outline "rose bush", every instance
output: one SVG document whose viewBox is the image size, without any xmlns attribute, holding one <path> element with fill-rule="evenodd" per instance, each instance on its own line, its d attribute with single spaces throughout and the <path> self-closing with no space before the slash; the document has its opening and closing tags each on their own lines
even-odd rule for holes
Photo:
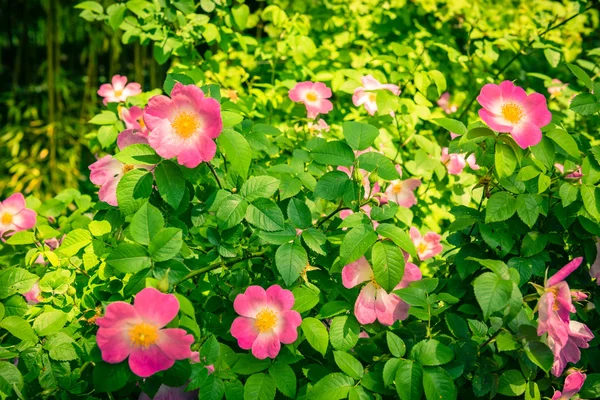
<svg viewBox="0 0 600 400">
<path fill-rule="evenodd" d="M 516 397 L 530 399 L 594 398 L 600 396 L 597 301 L 600 260 L 600 154 L 598 142 L 600 87 L 588 73 L 571 62 L 563 69 L 575 98 L 561 98 L 557 91 L 536 92 L 521 75 L 482 74 L 470 103 L 465 101 L 458 116 L 444 75 L 428 63 L 389 73 L 394 57 L 335 75 L 286 70 L 284 79 L 269 86 L 272 96 L 231 93 L 230 85 L 219 86 L 209 76 L 218 59 L 202 75 L 191 65 L 197 48 L 174 45 L 166 38 L 156 57 L 177 56 L 189 63 L 175 63 L 162 88 L 146 92 L 119 74 L 97 91 L 106 107 L 89 122 L 99 128 L 90 134 L 90 145 L 99 159 L 87 167 L 98 192 L 92 196 L 69 189 L 46 201 L 14 193 L 0 204 L 0 333 L 1 337 L 0 391 L 5 397 L 265 399 L 455 399 Z M 154 6 L 149 2 L 129 1 L 127 18 L 123 4 L 92 15 L 128 32 L 141 21 L 147 24 L 163 7 L 167 37 L 184 13 L 209 43 L 210 28 L 193 17 L 186 1 Z M 262 18 L 286 39 L 277 57 L 295 42 L 294 58 L 307 42 L 286 37 L 302 34 L 285 25 L 286 14 L 280 7 L 263 10 Z M 250 19 L 246 5 L 236 5 L 225 18 L 240 31 Z M 182 39 L 194 43 L 194 30 L 182 32 Z M 409 54 L 400 45 L 393 50 L 397 58 Z M 223 38 L 238 33 L 222 27 Z M 597 63 L 600 52 L 587 54 Z"/>
</svg>

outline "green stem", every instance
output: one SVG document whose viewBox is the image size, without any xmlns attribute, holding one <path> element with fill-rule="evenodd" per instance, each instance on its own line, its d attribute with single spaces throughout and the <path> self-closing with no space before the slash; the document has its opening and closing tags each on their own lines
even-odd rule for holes
<svg viewBox="0 0 600 400">
<path fill-rule="evenodd" d="M 220 189 L 222 189 L 222 186 L 217 174 L 214 168 L 210 162 L 206 162 L 207 167 L 208 166 L 212 173 Z"/>
<path fill-rule="evenodd" d="M 189 273 L 183 278 L 176 282 L 174 286 L 176 286 L 187 280 L 192 278 L 196 276 L 210 271 L 215 269 L 228 267 L 242 261 L 249 260 L 255 258 L 262 258 L 263 252 L 255 253 L 248 256 L 232 260 L 225 262 L 218 262 L 208 265 L 205 267 L 195 270 L 194 270 Z"/>
</svg>

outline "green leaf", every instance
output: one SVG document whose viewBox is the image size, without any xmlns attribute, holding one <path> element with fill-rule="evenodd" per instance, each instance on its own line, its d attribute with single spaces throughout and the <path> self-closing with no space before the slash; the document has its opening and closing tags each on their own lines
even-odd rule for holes
<svg viewBox="0 0 600 400">
<path fill-rule="evenodd" d="M 580 154 L 578 146 L 576 142 L 570 134 L 565 131 L 561 129 L 556 129 L 546 133 L 546 136 L 556 143 L 559 147 L 576 160 L 580 160 Z"/>
<path fill-rule="evenodd" d="M 245 217 L 247 221 L 256 227 L 265 231 L 280 231 L 284 229 L 284 219 L 282 211 L 276 203 L 269 199 L 259 198 L 248 206 Z"/>
<path fill-rule="evenodd" d="M 370 147 L 373 143 L 375 139 L 379 136 L 379 132 L 377 128 L 371 125 L 363 123 L 350 121 L 345 121 L 342 126 L 344 136 L 347 142 L 353 150 L 358 151 L 364 150 Z"/>
<path fill-rule="evenodd" d="M 322 255 L 326 255 L 325 251 L 321 247 L 326 243 L 327 239 L 326 235 L 321 231 L 311 227 L 303 231 L 301 235 L 302 239 L 307 246 L 313 251 L 317 253 Z"/>
<path fill-rule="evenodd" d="M 400 359 L 397 367 L 395 379 L 395 384 L 398 395 L 401 400 L 419 400 L 422 398 L 423 390 L 423 386 L 422 382 L 423 376 L 423 370 L 419 364 L 410 360 Z"/>
<path fill-rule="evenodd" d="M 269 374 L 273 379 L 278 390 L 287 397 L 294 398 L 296 394 L 296 378 L 295 374 L 293 370 L 290 366 L 279 361 L 273 363 L 269 369 Z"/>
<path fill-rule="evenodd" d="M 345 265 L 357 260 L 364 255 L 367 251 L 377 240 L 377 235 L 373 230 L 372 225 L 358 225 L 347 233 L 342 242 L 340 249 L 340 258 L 341 256 L 340 264 Z"/>
<path fill-rule="evenodd" d="M 8 268 L 0 270 L 0 299 L 4 299 L 16 293 L 20 293 L 22 294 L 30 290 L 35 283 L 39 279 L 37 275 L 33 274 L 22 268 Z"/>
<path fill-rule="evenodd" d="M 403 357 L 406 351 L 406 346 L 403 340 L 392 332 L 388 331 L 386 333 L 386 339 L 388 347 L 391 353 L 396 357 Z"/>
<path fill-rule="evenodd" d="M 250 11 L 248 6 L 245 4 L 234 6 L 231 10 L 235 23 L 238 29 L 243 30 L 247 27 L 246 26 Z"/>
<path fill-rule="evenodd" d="M 170 260 L 178 254 L 183 244 L 181 228 L 164 228 L 151 239 L 149 246 L 149 252 L 153 261 L 158 262 Z"/>
<path fill-rule="evenodd" d="M 376 230 L 378 234 L 386 238 L 390 239 L 398 246 L 411 255 L 416 258 L 417 256 L 416 249 L 412 240 L 408 234 L 403 230 L 396 226 L 392 224 L 383 223 L 385 224 L 379 224 Z"/>
<path fill-rule="evenodd" d="M 200 353 L 200 357 L 203 362 L 207 365 L 213 364 L 217 362 L 220 356 L 221 351 L 220 346 L 215 336 L 211 336 L 209 339 L 204 342 L 201 348 Z"/>
<path fill-rule="evenodd" d="M 511 296 L 512 288 L 512 282 L 504 280 L 494 273 L 486 272 L 474 280 L 474 289 L 476 298 L 483 312 L 484 319 L 487 320 L 493 312 L 504 310 Z"/>
<path fill-rule="evenodd" d="M 567 207 L 575 201 L 576 202 L 579 191 L 578 187 L 566 182 L 561 185 L 559 190 L 559 194 L 563 207 Z"/>
<path fill-rule="evenodd" d="M 500 142 L 496 144 L 495 155 L 495 167 L 499 177 L 501 178 L 510 176 L 515 171 L 517 164 L 517 158 L 515 153 L 511 146 Z"/>
<path fill-rule="evenodd" d="M 156 185 L 161 196 L 169 205 L 177 210 L 183 197 L 185 190 L 185 179 L 178 165 L 169 160 L 165 160 L 156 166 L 154 173 L 155 173 Z"/>
<path fill-rule="evenodd" d="M 295 243 L 286 243 L 279 247 L 275 255 L 275 262 L 278 270 L 287 286 L 292 285 L 299 277 L 302 271 L 308 263 L 308 258 L 306 252 L 303 247 Z"/>
<path fill-rule="evenodd" d="M 124 273 L 135 273 L 147 268 L 151 268 L 151 260 L 145 248 L 139 245 L 131 243 L 122 243 L 110 253 L 106 260 L 107 264 L 114 268 L 118 271 Z"/>
<path fill-rule="evenodd" d="M 21 373 L 18 369 L 12 362 L 0 361 L 0 392 L 9 395 L 13 394 L 13 388 L 17 387 L 17 390 L 21 391 L 23 387 L 23 378 Z"/>
<path fill-rule="evenodd" d="M 224 152 L 227 158 L 226 160 L 230 165 L 230 169 L 234 171 L 243 178 L 247 179 L 252 157 L 252 151 L 246 139 L 242 135 L 231 129 L 225 129 L 217 139 L 217 142 L 221 151 Z"/>
<path fill-rule="evenodd" d="M 166 94 L 170 96 L 172 90 L 177 81 L 183 85 L 195 85 L 194 79 L 184 74 L 178 73 L 168 73 L 163 85 L 163 88 Z M 158 46 L 154 46 L 155 48 Z"/>
<path fill-rule="evenodd" d="M 74 347 L 74 341 L 71 337 L 66 334 L 62 332 L 58 332 L 51 335 L 47 337 L 44 347 L 49 353 L 50 358 L 54 360 L 61 361 L 71 361 L 77 359 L 78 357 L 77 353 Z"/>
<path fill-rule="evenodd" d="M 242 354 L 232 366 L 232 371 L 237 374 L 244 375 L 250 375 L 267 369 L 271 364 L 270 359 L 260 360 L 256 359 L 253 355 L 249 354 Z"/>
<path fill-rule="evenodd" d="M 295 300 L 293 308 L 291 308 L 301 314 L 314 308 L 319 302 L 319 295 L 320 291 L 315 287 L 312 286 L 310 287 L 303 286 L 295 287 L 292 291 Z"/>
<path fill-rule="evenodd" d="M 112 228 L 110 222 L 105 220 L 101 220 L 103 221 L 92 221 L 88 226 L 88 228 L 94 237 L 100 237 L 106 234 L 110 233 Z"/>
<path fill-rule="evenodd" d="M 95 115 L 92 119 L 88 121 L 88 123 L 98 125 L 112 125 L 118 122 L 118 120 L 117 116 L 114 112 L 105 110 L 106 111 L 103 111 L 99 114 Z"/>
<path fill-rule="evenodd" d="M 600 109 L 600 103 L 594 94 L 588 93 L 580 93 L 572 99 L 569 108 L 573 111 L 581 115 L 589 115 L 597 113 Z"/>
<path fill-rule="evenodd" d="M 388 241 L 375 243 L 372 250 L 372 266 L 376 282 L 387 292 L 391 292 L 398 284 L 401 281 L 404 274 L 404 266 L 405 268 L 404 256 L 401 249 L 396 245 Z"/>
<path fill-rule="evenodd" d="M 14 336 L 22 341 L 26 341 L 37 342 L 38 338 L 29 323 L 22 318 L 17 316 L 9 316 L 0 321 L 0 327 L 8 331 Z"/>
<path fill-rule="evenodd" d="M 301 200 L 296 198 L 291 198 L 288 204 L 287 211 L 288 217 L 291 221 L 297 228 L 304 229 L 308 228 L 312 226 L 312 219 L 311 212 L 305 202 Z"/>
<path fill-rule="evenodd" d="M 244 386 L 244 400 L 272 400 L 275 398 L 276 390 L 276 383 L 272 377 L 263 373 L 258 373 L 250 376 L 247 380 Z"/>
<path fill-rule="evenodd" d="M 155 150 L 147 144 L 134 144 L 128 146 L 112 157 L 125 164 L 130 165 L 146 164 L 144 165 L 155 165 L 161 161 L 161 157 L 157 155 Z"/>
<path fill-rule="evenodd" d="M 393 163 L 389 158 L 380 153 L 371 151 L 361 154 L 358 158 L 358 166 L 363 169 L 369 172 L 374 172 L 376 171 L 379 177 L 386 180 L 393 180 L 400 179 L 400 176 Z"/>
<path fill-rule="evenodd" d="M 555 156 L 555 150 L 554 143 L 548 138 L 544 136 L 541 142 L 535 146 L 529 147 L 532 153 L 536 159 L 543 163 L 544 166 L 548 169 L 552 169 L 553 167 Z"/>
<path fill-rule="evenodd" d="M 516 201 L 512 195 L 507 192 L 497 192 L 490 197 L 487 204 L 485 221 L 486 223 L 504 221 L 510 218 L 516 211 Z"/>
<path fill-rule="evenodd" d="M 543 370 L 548 373 L 552 367 L 554 360 L 554 356 L 552 350 L 548 346 L 541 342 L 535 341 L 531 341 L 526 343 L 525 347 L 525 351 L 529 359 Z"/>
<path fill-rule="evenodd" d="M 67 234 L 62 243 L 58 249 L 58 252 L 67 257 L 71 257 L 75 255 L 83 248 L 91 243 L 92 239 L 90 232 L 84 229 L 75 229 Z"/>
<path fill-rule="evenodd" d="M 199 388 L 199 398 L 206 400 L 221 400 L 225 392 L 225 385 L 222 379 L 214 375 L 208 375 L 207 378 Z"/>
<path fill-rule="evenodd" d="M 449 313 L 445 313 L 445 320 L 449 330 L 456 338 L 461 339 L 468 339 L 470 335 L 469 334 L 468 328 L 467 324 L 464 319 L 454 314 Z"/>
<path fill-rule="evenodd" d="M 335 362 L 342 372 L 357 380 L 361 379 L 364 374 L 364 369 L 362 365 L 356 358 L 349 354 L 345 352 L 339 351 L 334 351 L 334 358 Z"/>
<path fill-rule="evenodd" d="M 32 244 L 36 242 L 37 240 L 33 232 L 25 231 L 21 231 L 15 233 L 6 240 L 6 243 L 10 245 L 19 245 Z"/>
<path fill-rule="evenodd" d="M 424 366 L 436 366 L 445 364 L 449 362 L 453 359 L 454 354 L 451 348 L 448 347 L 434 339 L 429 339 L 431 340 L 422 341 L 416 344 L 411 351 L 411 358 L 418 362 Z"/>
<path fill-rule="evenodd" d="M 569 63 L 565 63 L 572 72 L 589 90 L 593 90 L 593 82 L 586 72 L 583 69 L 576 65 Z"/>
<path fill-rule="evenodd" d="M 355 159 L 354 153 L 350 147 L 346 143 L 339 141 L 331 141 L 319 146 L 310 152 L 313 159 L 319 163 L 328 165 L 339 166 L 344 166 L 348 167 L 352 166 Z"/>
<path fill-rule="evenodd" d="M 64 326 L 67 321 L 67 314 L 62 311 L 55 310 L 51 311 L 45 312 L 37 317 L 36 318 L 33 324 L 33 328 L 39 336 L 46 336 L 59 330 Z"/>
<path fill-rule="evenodd" d="M 442 368 L 437 367 L 435 368 L 423 368 L 423 385 L 425 392 L 425 396 L 427 400 L 457 400 L 457 391 L 452 378 L 448 372 Z"/>
<path fill-rule="evenodd" d="M 155 207 L 148 203 L 145 203 L 135 214 L 132 219 L 129 229 L 131 237 L 138 243 L 146 245 L 150 244 L 150 242 L 164 226 L 164 219 L 161 212 Z"/>
<path fill-rule="evenodd" d="M 342 351 L 348 351 L 354 347 L 358 342 L 360 331 L 360 326 L 356 319 L 352 316 L 342 315 L 333 318 L 330 328 L 330 340 L 334 349 Z"/>
<path fill-rule="evenodd" d="M 112 4 L 107 8 L 108 20 L 110 27 L 116 32 L 119 27 L 123 21 L 126 10 L 126 6 L 123 4 Z"/>
<path fill-rule="evenodd" d="M 500 377 L 498 385 L 498 393 L 507 396 L 514 397 L 521 396 L 525 392 L 526 386 L 526 382 L 521 372 L 517 370 L 508 370 L 503 373 Z"/>
<path fill-rule="evenodd" d="M 445 77 L 442 72 L 441 72 L 437 70 L 432 70 L 428 72 L 429 77 L 434 81 L 434 82 L 438 92 L 438 96 L 441 96 L 446 89 L 447 85 Z"/>
<path fill-rule="evenodd" d="M 600 221 L 600 193 L 598 193 L 599 188 L 589 185 L 582 185 L 580 190 L 585 209 L 590 215 L 596 219 L 596 221 Z"/>
<path fill-rule="evenodd" d="M 224 201 L 220 203 L 216 213 L 217 223 L 221 230 L 226 230 L 238 225 L 247 215 L 249 207 L 247 202 L 243 198 L 236 194 L 228 196 Z"/>
<path fill-rule="evenodd" d="M 531 194 L 521 194 L 517 196 L 516 203 L 517 213 L 522 220 L 531 228 L 534 225 L 538 218 L 540 213 L 540 207 L 537 200 L 535 195 Z"/>
<path fill-rule="evenodd" d="M 279 187 L 281 181 L 271 176 L 254 176 L 249 178 L 242 186 L 240 194 L 247 202 L 252 202 L 260 198 L 270 198 L 276 191 Z"/>
<path fill-rule="evenodd" d="M 587 375 L 586 379 L 579 393 L 580 397 L 589 399 L 600 398 L 600 373 L 592 373 Z M 2 376 L 1 372 L 0 376 Z"/>
<path fill-rule="evenodd" d="M 347 398 L 350 390 L 354 385 L 354 380 L 343 373 L 333 373 L 328 375 L 327 375 L 317 382 L 312 388 L 308 394 L 307 398 L 314 399 L 339 400 Z"/>
<path fill-rule="evenodd" d="M 350 186 L 351 182 L 347 174 L 342 171 L 331 171 L 322 176 L 317 183 L 314 192 L 314 196 L 327 200 L 334 201 L 341 198 Z"/>
<path fill-rule="evenodd" d="M 244 118 L 243 116 L 236 112 L 228 111 L 223 111 L 221 112 L 222 116 L 223 127 L 231 127 L 236 125 L 242 122 Z"/>
<path fill-rule="evenodd" d="M 446 118 L 439 118 L 431 120 L 446 129 L 450 132 L 460 135 L 464 135 L 468 133 L 468 130 L 463 123 L 457 120 Z"/>
<path fill-rule="evenodd" d="M 511 333 L 505 331 L 500 333 L 499 333 L 495 340 L 498 351 L 502 352 L 503 351 L 509 351 L 516 350 L 520 348 L 520 344 L 515 339 Z"/>
<path fill-rule="evenodd" d="M 120 211 L 126 216 L 135 213 L 146 202 L 147 202 L 152 190 L 152 181 L 146 181 L 146 176 L 150 173 L 144 169 L 134 169 L 125 174 L 118 183 L 117 188 L 117 198 Z M 149 182 L 149 187 L 146 186 Z"/>
<path fill-rule="evenodd" d="M 527 383 L 527 386 L 524 399 L 527 400 L 541 400 L 541 396 L 539 388 L 536 382 L 531 382 L 531 381 Z"/>
<path fill-rule="evenodd" d="M 95 389 L 99 392 L 114 392 L 124 387 L 132 375 L 127 361 L 116 364 L 110 364 L 103 362 L 96 362 L 93 370 L 93 374 L 92 378 Z"/>
<path fill-rule="evenodd" d="M 316 350 L 324 356 L 327 350 L 328 345 L 329 337 L 327 330 L 323 323 L 315 318 L 310 317 L 303 320 L 301 326 L 303 332 L 309 344 Z"/>
</svg>

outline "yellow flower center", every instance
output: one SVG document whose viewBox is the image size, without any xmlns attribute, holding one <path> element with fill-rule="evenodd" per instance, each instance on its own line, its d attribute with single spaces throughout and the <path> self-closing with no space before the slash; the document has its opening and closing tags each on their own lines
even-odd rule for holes
<svg viewBox="0 0 600 400">
<path fill-rule="evenodd" d="M 381 287 L 376 281 L 375 277 L 374 276 L 373 274 L 370 279 L 372 284 L 374 285 L 376 289 L 380 289 Z"/>
<path fill-rule="evenodd" d="M 140 118 L 138 121 L 139 124 L 141 128 L 145 128 L 146 126 L 144 121 L 143 118 Z"/>
<path fill-rule="evenodd" d="M 158 339 L 158 329 L 150 324 L 145 323 L 141 323 L 136 325 L 131 329 L 129 331 L 129 335 L 132 346 L 136 347 L 140 347 L 147 348 L 152 345 L 155 344 Z"/>
<path fill-rule="evenodd" d="M 402 184 L 401 182 L 397 182 L 393 184 L 392 189 L 392 193 L 397 194 L 399 194 L 402 190 Z"/>
<path fill-rule="evenodd" d="M 2 218 L 0 220 L 3 225 L 8 225 L 12 223 L 13 219 L 13 215 L 8 213 L 4 213 L 2 216 Z"/>
<path fill-rule="evenodd" d="M 309 101 L 313 102 L 318 100 L 318 97 L 316 93 L 317 92 L 311 91 L 306 94 L 306 99 Z"/>
<path fill-rule="evenodd" d="M 418 253 L 424 253 L 428 248 L 427 244 L 423 242 L 422 242 L 417 246 Z"/>
<path fill-rule="evenodd" d="M 264 333 L 269 332 L 273 329 L 276 324 L 278 319 L 276 313 L 272 310 L 268 308 L 265 308 L 257 314 L 254 326 L 260 333 Z"/>
<path fill-rule="evenodd" d="M 114 92 L 114 96 L 118 98 L 122 96 L 123 90 L 115 90 Z"/>
<path fill-rule="evenodd" d="M 502 116 L 508 121 L 514 124 L 518 124 L 524 115 L 524 111 L 521 106 L 513 102 L 508 102 L 501 107 Z"/>
<path fill-rule="evenodd" d="M 125 174 L 134 169 L 135 168 L 134 165 L 128 164 L 123 166 L 123 174 Z"/>
<path fill-rule="evenodd" d="M 171 124 L 177 135 L 184 139 L 191 137 L 197 130 L 200 126 L 198 118 L 192 114 L 187 112 L 181 112 L 176 116 Z"/>
<path fill-rule="evenodd" d="M 377 94 L 375 93 L 370 93 L 368 98 L 369 98 L 370 103 L 371 102 L 376 102 Z"/>
</svg>

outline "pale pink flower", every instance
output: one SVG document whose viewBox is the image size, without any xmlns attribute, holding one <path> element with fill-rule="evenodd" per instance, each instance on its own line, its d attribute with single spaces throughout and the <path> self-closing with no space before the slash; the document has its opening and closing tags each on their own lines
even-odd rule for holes
<svg viewBox="0 0 600 400">
<path fill-rule="evenodd" d="M 590 268 L 590 275 L 591 277 L 597 279 L 596 283 L 600 286 L 600 238 L 596 238 L 596 251 L 597 249 L 596 257 L 593 263 Z"/>
<path fill-rule="evenodd" d="M 583 175 L 582 170 L 580 166 L 576 166 L 578 168 L 571 172 L 567 173 L 564 177 L 566 179 L 573 179 L 578 180 L 576 179 L 581 179 Z M 554 166 L 560 173 L 564 175 L 565 174 L 565 170 L 564 165 L 559 163 L 555 163 Z"/>
<path fill-rule="evenodd" d="M 120 301 L 109 304 L 106 308 L 105 316 L 97 319 L 96 324 L 100 327 L 97 333 L 97 343 L 102 355 L 102 359 L 108 363 L 119 363 L 129 357 L 129 365 L 133 373 L 141 377 L 146 378 L 160 371 L 166 370 L 173 366 L 176 360 L 183 360 L 193 356 L 189 346 L 194 342 L 194 338 L 183 329 L 175 328 L 163 328 L 177 316 L 180 307 L 177 298 L 172 294 L 164 294 L 153 288 L 144 288 L 135 297 L 133 305 Z"/>
<path fill-rule="evenodd" d="M 109 102 L 124 102 L 128 97 L 137 95 L 142 92 L 140 83 L 131 82 L 127 85 L 127 77 L 118 75 L 114 75 L 112 78 L 112 85 L 107 83 L 100 86 L 98 91 L 98 95 L 104 98 L 103 102 L 105 105 Z"/>
<path fill-rule="evenodd" d="M 561 345 L 561 343 L 549 334 L 547 340 L 549 347 L 553 351 L 555 359 L 553 364 L 552 371 L 553 375 L 558 377 L 562 374 L 568 363 L 575 363 L 579 362 L 581 355 L 580 348 L 589 348 L 589 343 L 594 337 L 594 336 L 590 329 L 584 324 L 577 321 L 570 321 L 568 324 L 568 336 L 564 345 Z"/>
<path fill-rule="evenodd" d="M 296 341 L 298 337 L 297 330 L 302 321 L 300 314 L 292 309 L 295 299 L 291 291 L 283 289 L 278 285 L 273 285 L 266 290 L 259 286 L 249 286 L 244 293 L 237 296 L 234 301 L 234 309 L 240 316 L 235 319 L 231 327 L 231 335 L 238 340 L 238 345 L 243 349 L 247 350 L 252 349 L 252 353 L 257 359 L 275 358 L 280 351 L 281 343 L 290 344 Z"/>
<path fill-rule="evenodd" d="M 571 290 L 571 296 L 574 301 L 576 301 L 580 302 L 588 298 L 588 295 L 585 293 L 579 290 Z"/>
<path fill-rule="evenodd" d="M 368 333 L 364 331 L 360 331 L 359 335 L 358 337 L 363 339 L 367 339 L 371 337 L 369 335 Z"/>
<path fill-rule="evenodd" d="M 40 295 L 41 295 L 41 291 L 38 282 L 36 282 L 31 289 L 27 292 L 22 295 L 26 298 L 25 299 L 29 305 L 33 305 L 39 303 L 42 299 Z"/>
<path fill-rule="evenodd" d="M 315 119 L 318 114 L 326 114 L 332 110 L 333 106 L 332 102 L 328 100 L 332 95 L 331 89 L 328 88 L 324 83 L 320 82 L 305 81 L 297 83 L 289 92 L 289 98 L 295 102 L 300 102 L 304 104 L 307 110 L 308 118 Z"/>
<path fill-rule="evenodd" d="M 551 96 L 551 98 L 555 98 L 559 96 L 564 89 L 569 85 L 567 84 L 563 84 L 560 80 L 556 79 L 552 79 L 552 86 L 551 86 L 547 89 Z"/>
<path fill-rule="evenodd" d="M 202 162 L 208 162 L 214 158 L 216 151 L 216 145 L 214 141 L 221 133 L 223 129 L 220 104 L 216 99 L 206 97 L 201 89 L 194 85 L 183 85 L 178 82 L 174 87 L 170 97 L 162 95 L 152 97 L 144 111 L 144 120 L 150 132 L 148 139 L 149 145 L 156 150 L 157 154 L 166 159 L 177 157 L 178 163 L 189 168 L 194 168 Z"/>
<path fill-rule="evenodd" d="M 554 394 L 551 400 L 569 400 L 576 394 L 580 391 L 586 379 L 586 374 L 581 373 L 579 370 L 570 374 L 566 377 L 562 392 L 557 390 Z"/>
<path fill-rule="evenodd" d="M 541 128 L 549 124 L 553 116 L 548 109 L 545 97 L 537 92 L 527 95 L 524 89 L 515 85 L 510 81 L 504 81 L 500 85 L 490 84 L 484 85 L 477 100 L 484 107 L 479 110 L 479 115 L 488 126 L 496 131 L 510 133 L 517 144 L 524 149 L 538 144 L 542 138 Z"/>
<path fill-rule="evenodd" d="M 353 103 L 356 106 L 364 105 L 365 108 L 370 115 L 374 115 L 378 109 L 376 100 L 377 98 L 377 90 L 387 90 L 391 92 L 396 96 L 400 94 L 400 90 L 398 86 L 393 84 L 382 84 L 371 75 L 366 75 L 361 78 L 362 86 L 355 89 L 352 97 Z"/>
<path fill-rule="evenodd" d="M 26 204 L 24 196 L 20 193 L 15 193 L 0 203 L 0 239 L 4 236 L 10 236 L 17 232 L 27 230 L 33 228 L 36 224 L 37 213 L 30 209 L 26 208 Z"/>
<path fill-rule="evenodd" d="M 148 129 L 144 121 L 143 116 L 143 110 L 139 107 L 133 106 L 128 109 L 124 107 L 121 111 L 121 116 L 127 128 L 136 131 L 140 132 L 146 136 L 149 134 Z"/>
<path fill-rule="evenodd" d="M 423 261 L 430 258 L 435 256 L 443 251 L 443 247 L 440 243 L 441 239 L 440 235 L 434 232 L 429 232 L 423 236 L 422 236 L 417 228 L 411 226 L 410 231 L 410 236 L 417 251 L 417 254 L 420 260 Z"/>
<path fill-rule="evenodd" d="M 315 124 L 313 121 L 309 121 L 307 125 L 310 132 L 315 132 L 313 131 L 321 132 L 326 131 L 324 132 L 329 132 L 330 128 L 326 121 L 324 121 L 321 117 Z"/>
<path fill-rule="evenodd" d="M 449 174 L 458 175 L 463 171 L 464 167 L 468 164 L 471 169 L 476 170 L 481 168 L 476 164 L 476 160 L 474 154 L 470 154 L 467 158 L 464 154 L 449 153 L 449 149 L 445 146 L 442 150 L 441 162 L 446 165 Z"/>
<path fill-rule="evenodd" d="M 110 155 L 106 155 L 94 163 L 89 166 L 91 183 L 100 186 L 99 195 L 99 199 L 113 206 L 118 206 L 117 195 L 117 186 L 123 176 L 128 172 L 134 169 L 141 168 L 151 171 L 155 166 L 144 164 L 125 164 Z M 131 130 L 126 130 L 120 133 L 116 142 L 121 150 L 130 145 L 138 143 L 147 143 L 146 137 L 141 133 Z"/>
<path fill-rule="evenodd" d="M 398 320 L 403 320 L 407 318 L 410 305 L 405 302 L 397 295 L 393 293 L 388 293 L 376 282 L 373 271 L 367 259 L 363 256 L 358 260 L 345 266 L 342 271 L 342 282 L 345 288 L 352 288 L 364 282 L 369 282 L 361 290 L 359 295 L 355 303 L 354 312 L 357 319 L 361 324 L 371 324 L 377 320 L 382 324 L 387 326 L 391 325 Z M 395 290 L 404 288 L 408 286 L 410 282 L 422 279 L 422 273 L 417 266 L 407 261 L 406 260 L 404 274 L 402 280 L 394 289 Z"/>
<path fill-rule="evenodd" d="M 450 93 L 448 92 L 444 92 L 437 101 L 438 106 L 442 108 L 445 113 L 449 114 L 453 113 L 457 111 L 457 105 L 455 104 L 451 104 L 450 101 Z"/>
<path fill-rule="evenodd" d="M 417 204 L 417 199 L 414 192 L 421 184 L 421 180 L 416 178 L 410 178 L 405 180 L 398 179 L 390 182 L 383 196 L 381 196 L 381 203 L 384 204 L 389 201 L 393 201 L 400 206 L 409 208 Z M 396 164 L 396 169 L 401 177 L 402 175 L 402 170 L 400 166 Z"/>
</svg>

